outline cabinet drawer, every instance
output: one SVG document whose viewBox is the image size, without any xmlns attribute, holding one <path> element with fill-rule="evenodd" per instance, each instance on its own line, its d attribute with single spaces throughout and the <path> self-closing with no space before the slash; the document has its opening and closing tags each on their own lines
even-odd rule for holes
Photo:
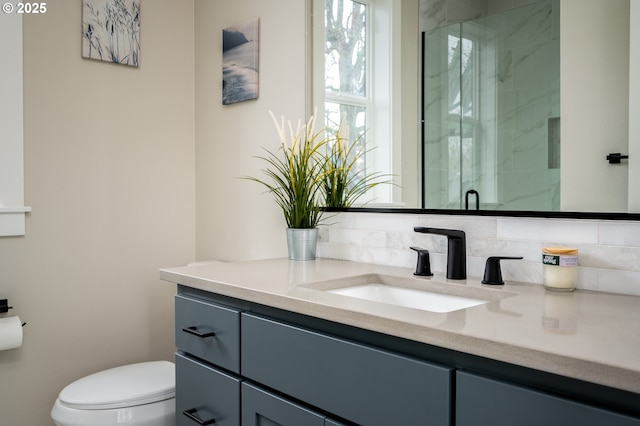
<svg viewBox="0 0 640 426">
<path fill-rule="evenodd" d="M 236 426 L 240 424 L 240 379 L 227 373 L 215 369 L 207 365 L 186 357 L 180 354 L 176 354 L 176 426 L 195 426 L 199 424 L 215 424 L 221 426 Z M 209 421 L 215 421 L 215 423 L 206 423 Z"/>
<path fill-rule="evenodd" d="M 241 396 L 242 400 L 242 426 L 280 425 L 281 426 L 325 426 L 325 417 L 301 406 L 246 382 L 242 384 Z"/>
<path fill-rule="evenodd" d="M 242 314 L 242 374 L 274 389 L 297 398 L 321 409 L 356 423 L 370 425 L 417 424 L 450 425 L 451 369 L 285 324 L 250 314 Z"/>
<path fill-rule="evenodd" d="M 640 420 L 618 414 L 535 390 L 465 372 L 457 371 L 456 376 L 456 425 L 490 425 L 494 426 L 529 425 L 535 425 L 562 426 L 567 425 L 598 426 L 602 425 L 613 426 L 640 426 Z"/>
<path fill-rule="evenodd" d="M 239 374 L 240 311 L 230 308 L 201 301 L 177 295 L 175 299 L 175 319 L 176 323 L 175 336 L 176 346 L 182 351 Z"/>
</svg>

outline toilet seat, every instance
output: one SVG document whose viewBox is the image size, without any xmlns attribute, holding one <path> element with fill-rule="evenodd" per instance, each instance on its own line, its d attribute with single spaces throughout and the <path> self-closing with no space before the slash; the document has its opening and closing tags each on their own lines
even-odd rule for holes
<svg viewBox="0 0 640 426">
<path fill-rule="evenodd" d="M 152 361 L 118 367 L 98 372 L 80 379 L 70 384 L 61 391 L 58 398 L 61 403 L 69 408 L 83 410 L 102 410 L 123 408 L 137 406 L 174 398 L 175 394 L 175 369 L 173 363 L 166 361 Z"/>
</svg>

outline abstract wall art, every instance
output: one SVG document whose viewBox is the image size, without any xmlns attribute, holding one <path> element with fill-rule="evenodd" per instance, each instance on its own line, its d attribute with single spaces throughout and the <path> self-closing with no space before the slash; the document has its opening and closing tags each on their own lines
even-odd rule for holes
<svg viewBox="0 0 640 426">
<path fill-rule="evenodd" d="M 258 98 L 259 74 L 259 19 L 254 19 L 241 25 L 225 28 L 222 35 L 223 43 L 223 81 L 222 100 L 223 106 Z"/>
<path fill-rule="evenodd" d="M 82 57 L 92 59 L 135 67 L 139 67 L 140 45 L 140 0 L 83 0 L 83 26 Z"/>
</svg>

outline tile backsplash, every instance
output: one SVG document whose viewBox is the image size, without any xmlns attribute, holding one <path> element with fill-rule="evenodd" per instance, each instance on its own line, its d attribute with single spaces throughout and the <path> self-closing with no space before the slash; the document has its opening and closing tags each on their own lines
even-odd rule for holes
<svg viewBox="0 0 640 426">
<path fill-rule="evenodd" d="M 640 296 L 640 222 L 624 221 L 528 218 L 476 216 L 369 213 L 346 212 L 330 217 L 320 231 L 318 255 L 322 257 L 411 268 L 415 268 L 417 254 L 408 247 L 417 246 L 430 250 L 432 271 L 445 273 L 447 244 L 446 237 L 414 233 L 413 226 L 424 226 L 464 230 L 466 234 L 467 244 L 467 270 L 469 276 L 482 277 L 486 258 L 490 256 L 522 256 L 523 260 L 507 260 L 501 262 L 504 279 L 542 284 L 541 249 L 545 246 L 568 246 L 577 247 L 579 251 L 578 289 L 584 289 Z"/>
</svg>

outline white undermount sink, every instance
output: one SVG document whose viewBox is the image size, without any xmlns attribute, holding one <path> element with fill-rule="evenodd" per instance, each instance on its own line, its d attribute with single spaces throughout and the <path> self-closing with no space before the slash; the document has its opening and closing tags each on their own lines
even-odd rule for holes
<svg viewBox="0 0 640 426">
<path fill-rule="evenodd" d="M 369 300 L 378 302 L 391 304 L 434 312 L 444 313 L 488 303 L 490 301 L 479 299 L 432 292 L 399 287 L 395 287 L 383 284 L 372 283 L 364 285 L 329 290 L 330 293 L 337 294 Z"/>
<path fill-rule="evenodd" d="M 373 273 L 326 281 L 305 284 L 304 287 L 335 295 L 344 296 L 351 298 L 438 313 L 446 313 L 481 305 L 507 297 L 516 295 L 513 293 L 484 288 L 479 285 L 471 285 L 465 282 L 460 283 L 428 278 L 422 278 L 377 274 Z"/>
</svg>

